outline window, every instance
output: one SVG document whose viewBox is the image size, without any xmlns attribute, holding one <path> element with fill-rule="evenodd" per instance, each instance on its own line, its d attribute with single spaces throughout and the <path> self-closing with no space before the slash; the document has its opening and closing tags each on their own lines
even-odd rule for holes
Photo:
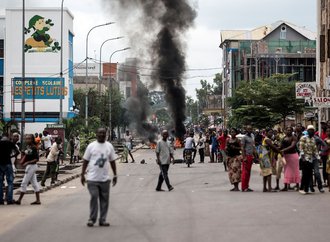
<svg viewBox="0 0 330 242">
<path fill-rule="evenodd" d="M 280 39 L 281 39 L 285 40 L 286 38 L 287 29 L 285 25 L 283 25 L 282 27 L 281 25 L 280 34 Z"/>
<path fill-rule="evenodd" d="M 0 42 L 0 58 L 4 58 L 4 40 L 1 39 Z"/>
</svg>

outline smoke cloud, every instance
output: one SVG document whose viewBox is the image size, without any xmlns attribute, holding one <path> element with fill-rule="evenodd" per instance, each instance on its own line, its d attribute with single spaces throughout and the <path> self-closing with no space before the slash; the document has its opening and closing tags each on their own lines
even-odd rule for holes
<svg viewBox="0 0 330 242">
<path fill-rule="evenodd" d="M 196 16 L 196 12 L 190 5 L 188 0 L 127 0 L 119 1 L 103 0 L 111 9 L 111 13 L 115 12 L 119 22 L 125 30 L 125 35 L 130 36 L 131 47 L 137 51 L 137 55 L 143 58 L 143 63 L 151 63 L 152 67 L 151 80 L 154 86 L 160 86 L 165 93 L 165 98 L 169 106 L 175 129 L 175 133 L 177 137 L 183 137 L 185 130 L 184 124 L 186 107 L 185 106 L 185 91 L 183 87 L 183 76 L 186 68 L 184 35 L 188 29 L 192 27 Z M 147 118 L 143 114 L 141 118 Z"/>
</svg>

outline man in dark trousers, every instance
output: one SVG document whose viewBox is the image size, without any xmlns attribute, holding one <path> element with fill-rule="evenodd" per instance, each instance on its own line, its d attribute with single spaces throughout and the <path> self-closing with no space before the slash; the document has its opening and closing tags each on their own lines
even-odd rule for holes
<svg viewBox="0 0 330 242">
<path fill-rule="evenodd" d="M 13 153 L 18 154 L 19 152 L 16 147 L 14 143 L 12 142 L 6 136 L 1 139 L 0 144 L 0 198 L 0 205 L 4 205 L 3 193 L 4 195 L 4 178 L 6 178 L 7 183 L 8 187 L 7 188 L 6 197 L 7 205 L 9 205 L 14 204 L 13 195 L 13 189 L 14 173 L 12 164 L 11 159 Z"/>
<path fill-rule="evenodd" d="M 81 178 L 81 182 L 84 186 L 86 181 L 85 177 L 86 169 L 87 171 L 87 184 L 89 192 L 91 196 L 90 205 L 90 216 L 88 221 L 87 226 L 92 227 L 96 222 L 98 214 L 98 209 L 100 205 L 100 214 L 99 225 L 106 227 L 111 226 L 106 220 L 108 209 L 109 204 L 110 186 L 110 165 L 114 175 L 113 178 L 113 186 L 115 186 L 117 182 L 116 161 L 116 156 L 114 148 L 110 143 L 106 141 L 106 128 L 99 128 L 96 134 L 97 140 L 89 144 L 85 152 L 83 159 L 83 164 Z"/>
<path fill-rule="evenodd" d="M 174 160 L 173 153 L 173 151 L 167 141 L 167 139 L 169 135 L 167 130 L 162 131 L 162 138 L 157 144 L 156 149 L 157 163 L 160 167 L 160 173 L 158 181 L 158 184 L 155 190 L 160 192 L 165 190 L 161 189 L 164 179 L 169 191 L 173 190 L 174 188 L 173 187 L 170 183 L 168 176 L 168 172 L 171 161 L 172 160 Z"/>
</svg>

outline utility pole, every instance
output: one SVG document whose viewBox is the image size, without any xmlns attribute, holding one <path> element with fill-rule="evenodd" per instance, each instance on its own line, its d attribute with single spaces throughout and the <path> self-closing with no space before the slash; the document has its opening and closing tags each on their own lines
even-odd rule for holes
<svg viewBox="0 0 330 242">
<path fill-rule="evenodd" d="M 21 145 L 23 145 L 25 132 L 25 0 L 23 0 L 22 3 L 22 87 L 21 106 Z"/>
</svg>

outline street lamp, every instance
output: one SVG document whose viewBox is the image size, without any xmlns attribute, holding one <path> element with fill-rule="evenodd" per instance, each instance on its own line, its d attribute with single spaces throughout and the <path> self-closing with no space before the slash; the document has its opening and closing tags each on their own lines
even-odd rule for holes
<svg viewBox="0 0 330 242">
<path fill-rule="evenodd" d="M 112 57 L 115 53 L 125 51 L 130 49 L 130 47 L 128 47 L 126 48 L 117 50 L 113 52 L 110 56 L 109 63 L 110 63 L 110 67 L 109 84 L 109 129 L 110 131 L 109 136 L 111 142 L 112 134 L 112 103 L 112 97 L 111 93 L 112 89 L 111 72 L 111 63 Z"/>
<path fill-rule="evenodd" d="M 23 145 L 25 132 L 25 120 L 26 116 L 25 109 L 25 0 L 23 0 L 22 3 L 22 83 L 21 110 L 21 145 Z M 16 114 L 14 112 L 14 119 Z"/>
<path fill-rule="evenodd" d="M 88 74 L 88 40 L 90 32 L 96 28 L 105 26 L 110 25 L 116 23 L 114 22 L 108 22 L 103 24 L 97 25 L 91 28 L 87 34 L 86 39 L 86 66 L 85 83 L 86 88 L 85 99 L 85 122 L 86 128 L 88 125 L 88 80 L 87 82 Z"/>
<path fill-rule="evenodd" d="M 63 79 L 63 8 L 64 0 L 62 0 L 61 3 L 61 37 L 60 44 L 61 42 L 60 57 L 60 93 L 60 109 L 59 120 L 59 124 L 62 124 L 63 112 L 63 102 L 62 98 L 64 85 L 63 81 L 62 77 Z"/>
<path fill-rule="evenodd" d="M 109 41 L 116 40 L 124 38 L 123 36 L 119 36 L 121 37 L 111 38 L 106 40 L 101 44 L 100 49 L 100 59 L 99 74 L 99 95 L 101 95 L 101 85 L 102 75 L 101 71 L 102 67 L 101 69 L 102 65 L 102 51 L 103 45 Z"/>
</svg>

